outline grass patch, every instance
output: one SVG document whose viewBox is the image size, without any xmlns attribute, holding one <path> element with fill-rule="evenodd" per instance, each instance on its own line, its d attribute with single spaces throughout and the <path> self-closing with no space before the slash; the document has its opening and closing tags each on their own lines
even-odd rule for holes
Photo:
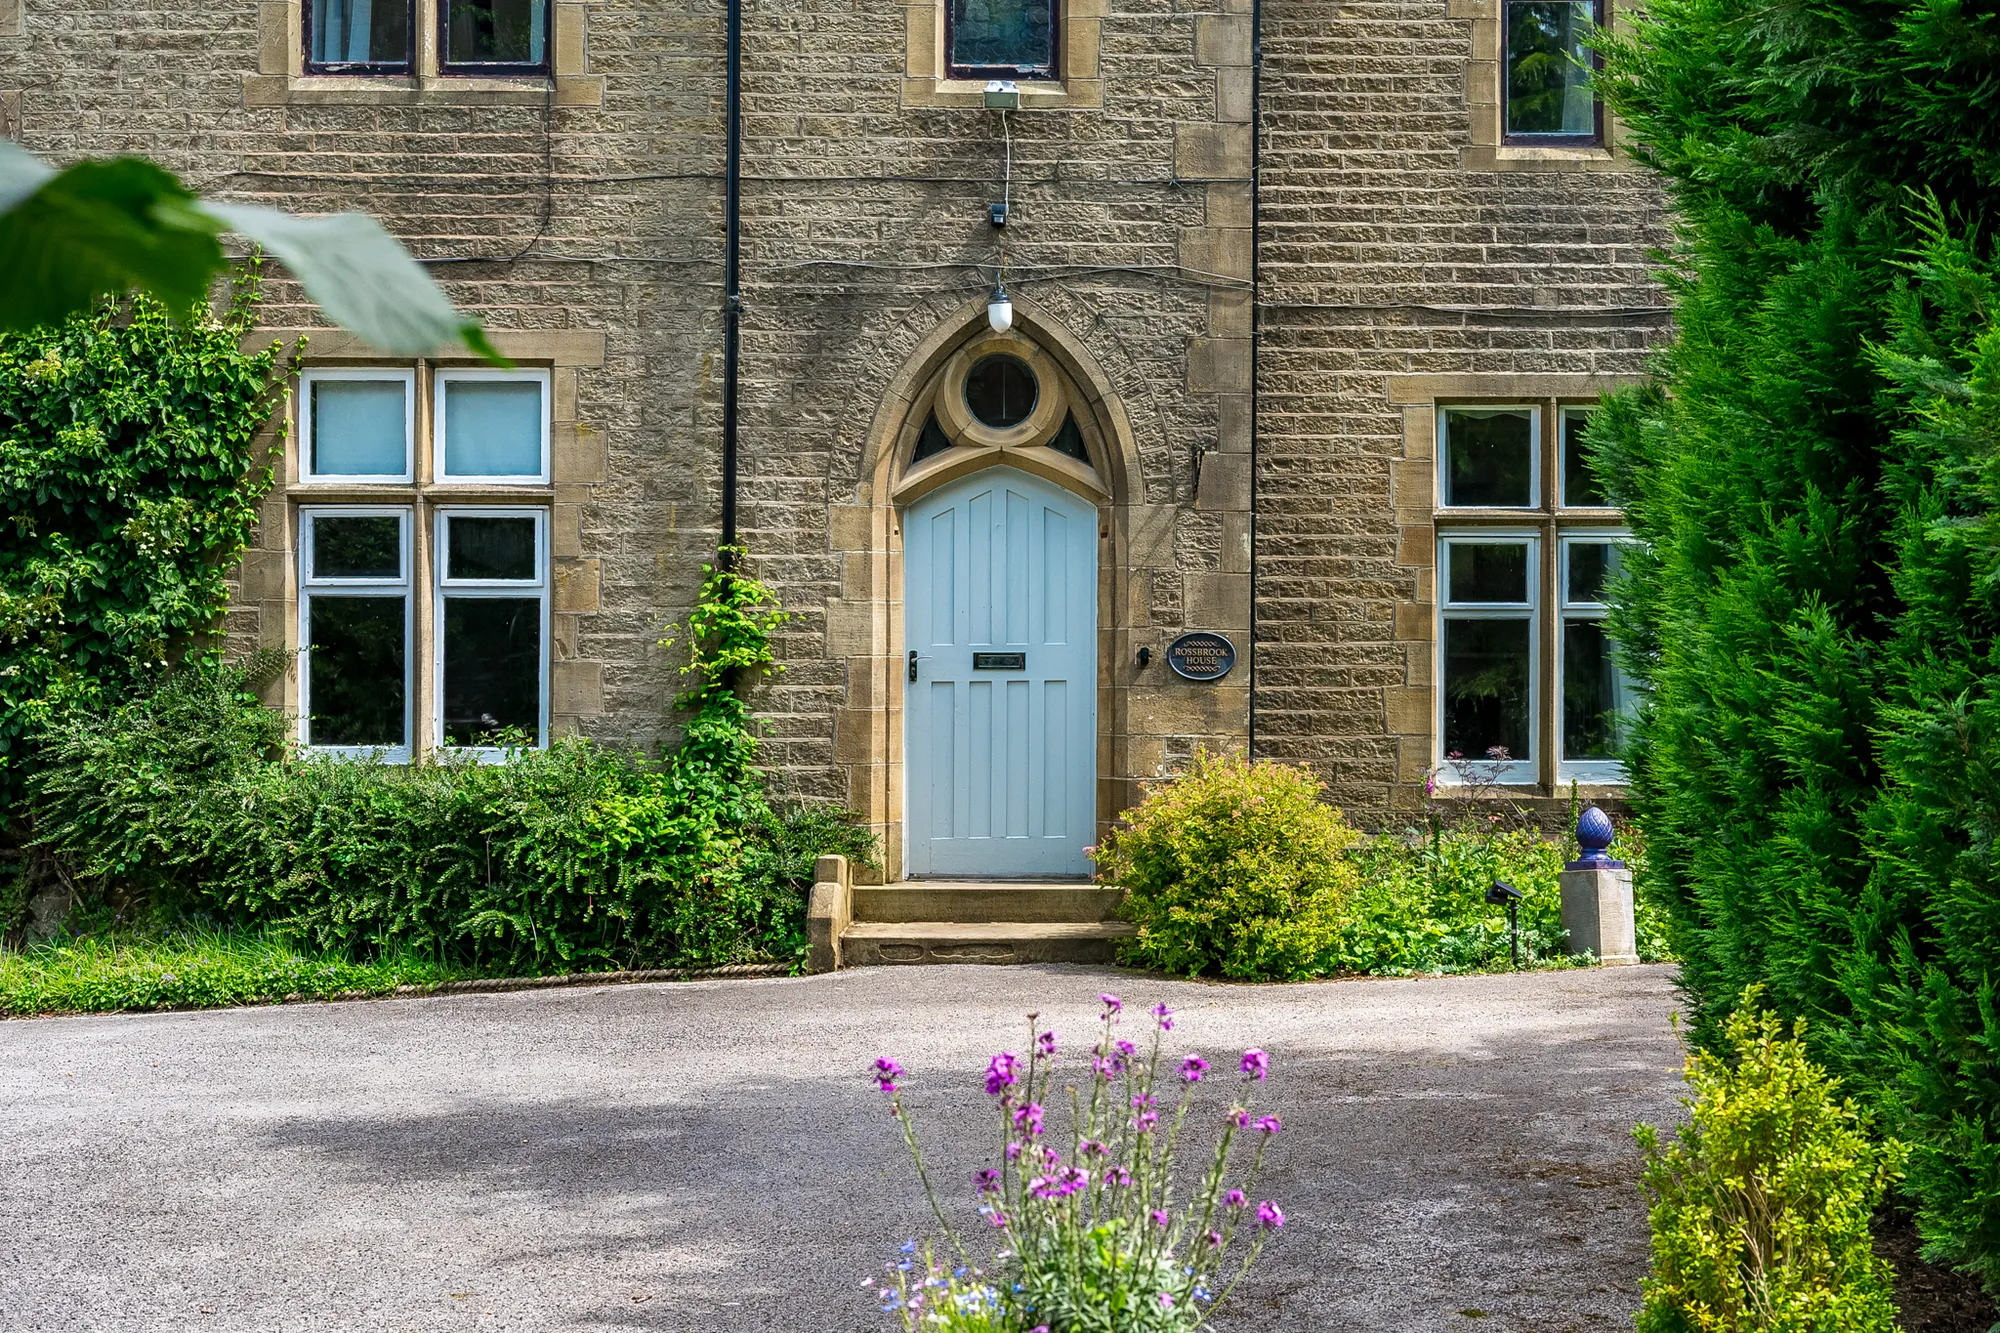
<svg viewBox="0 0 2000 1333">
<path fill-rule="evenodd" d="M 403 985 L 435 984 L 472 975 L 465 970 L 408 952 L 359 963 L 341 954 L 303 950 L 273 935 L 194 928 L 151 934 L 117 932 L 69 937 L 16 952 L 0 952 L 0 1016 L 209 1008 L 273 1003 L 288 999 L 325 999 L 348 993 L 386 994 Z"/>
</svg>

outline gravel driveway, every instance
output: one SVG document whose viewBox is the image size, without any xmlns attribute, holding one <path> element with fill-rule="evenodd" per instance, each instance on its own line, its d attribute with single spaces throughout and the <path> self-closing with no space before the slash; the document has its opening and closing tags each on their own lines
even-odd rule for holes
<svg viewBox="0 0 2000 1333">
<path fill-rule="evenodd" d="M 1264 1100 L 1285 1117 L 1265 1178 L 1291 1220 L 1219 1327 L 1229 1330 L 1591 1330 L 1630 1327 L 1647 1246 L 1631 1123 L 1674 1120 L 1679 1082 L 1671 970 L 1652 967 L 1486 977 L 1255 987 L 1166 982 L 1093 967 L 954 967 L 861 970 L 814 978 L 669 984 L 175 1014 L 0 1022 L 0 1328 L 44 1330 L 671 1330 L 677 1333 L 837 1333 L 886 1327 L 857 1284 L 927 1219 L 898 1136 L 863 1068 L 878 1053 L 899 1059 L 943 1189 L 970 1211 L 967 1177 L 990 1134 L 977 1077 L 991 1050 L 1021 1046 L 1021 1013 L 1033 1007 L 1079 1046 L 1106 988 L 1137 1008 L 1163 998 L 1181 1012 L 1175 1050 L 1269 1049 L 1275 1069 Z"/>
</svg>

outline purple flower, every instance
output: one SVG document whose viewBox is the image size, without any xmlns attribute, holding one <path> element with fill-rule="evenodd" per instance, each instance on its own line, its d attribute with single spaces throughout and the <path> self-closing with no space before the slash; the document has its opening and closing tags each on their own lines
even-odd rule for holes
<svg viewBox="0 0 2000 1333">
<path fill-rule="evenodd" d="M 980 1193 L 985 1194 L 998 1192 L 1000 1188 L 1001 1174 L 999 1170 L 992 1168 L 984 1168 L 976 1173 L 974 1179 Z"/>
<path fill-rule="evenodd" d="M 1163 1292 L 1158 1295 L 1159 1303 L 1163 1309 L 1171 1309 L 1174 1305 L 1174 1299 L 1170 1293 Z"/>
<path fill-rule="evenodd" d="M 1197 1054 L 1190 1054 L 1183 1059 L 1180 1071 L 1181 1077 L 1190 1084 L 1199 1083 L 1210 1068 L 1209 1063 Z"/>
<path fill-rule="evenodd" d="M 1043 1131 L 1043 1108 L 1037 1103 L 1030 1102 L 1014 1112 L 1014 1123 L 1031 1136 L 1039 1136 Z"/>
<path fill-rule="evenodd" d="M 1156 1098 L 1150 1093 L 1141 1093 L 1131 1096 L 1131 1105 L 1137 1109 L 1150 1109 L 1157 1105 Z"/>
<path fill-rule="evenodd" d="M 1135 1055 L 1136 1048 L 1132 1042 L 1120 1039 L 1114 1043 L 1116 1049 L 1127 1061 Z"/>
<path fill-rule="evenodd" d="M 996 1228 L 1005 1228 L 1008 1224 L 1008 1219 L 1004 1213 L 996 1209 L 987 1214 L 989 1223 Z"/>
<path fill-rule="evenodd" d="M 1263 1081 L 1268 1074 L 1268 1055 L 1260 1049 L 1252 1048 L 1243 1052 L 1240 1071 L 1250 1080 Z"/>
<path fill-rule="evenodd" d="M 1118 996 L 1108 993 L 1102 993 L 1099 997 L 1107 1016 L 1119 1014 L 1122 1010 L 1122 1002 Z"/>
<path fill-rule="evenodd" d="M 1247 1108 L 1238 1107 L 1232 1109 L 1229 1115 L 1238 1129 L 1247 1128 L 1251 1121 L 1250 1113 Z"/>
<path fill-rule="evenodd" d="M 1148 1110 L 1139 1114 L 1132 1122 L 1136 1131 L 1142 1134 L 1152 1131 L 1157 1125 L 1159 1117 L 1156 1111 Z"/>
<path fill-rule="evenodd" d="M 1247 1205 L 1247 1196 L 1241 1188 L 1229 1190 L 1224 1197 L 1225 1204 L 1234 1209 L 1239 1209 Z"/>
<path fill-rule="evenodd" d="M 1106 1169 L 1103 1174 L 1102 1179 L 1107 1186 L 1127 1186 L 1131 1184 L 1132 1178 L 1128 1170 L 1122 1167 L 1114 1166 Z"/>
<path fill-rule="evenodd" d="M 1110 1151 L 1107 1145 L 1091 1139 L 1084 1139 L 1080 1146 L 1080 1152 L 1086 1156 L 1100 1156 L 1107 1155 Z"/>
<path fill-rule="evenodd" d="M 1088 1172 L 1079 1167 L 1072 1165 L 1063 1169 L 1058 1175 L 1057 1196 L 1064 1197 L 1075 1193 L 1085 1188 L 1089 1180 Z"/>
<path fill-rule="evenodd" d="M 1038 1039 L 1038 1048 L 1042 1057 L 1052 1057 L 1056 1054 L 1058 1046 L 1056 1034 L 1052 1031 L 1041 1033 Z"/>
<path fill-rule="evenodd" d="M 1150 1219 L 1154 1225 L 1164 1228 L 1169 1225 L 1170 1217 L 1164 1210 L 1154 1209 L 1149 1214 Z"/>
<path fill-rule="evenodd" d="M 1279 1117 L 1272 1115 L 1267 1115 L 1257 1120 L 1254 1127 L 1265 1134 L 1274 1134 L 1282 1130 L 1282 1123 Z"/>
<path fill-rule="evenodd" d="M 898 1090 L 894 1080 L 906 1072 L 894 1061 L 886 1057 L 880 1057 L 874 1063 L 874 1077 L 878 1084 L 879 1090 L 885 1094 L 892 1094 Z"/>
<path fill-rule="evenodd" d="M 1211 1248 L 1218 1248 L 1222 1243 L 1223 1238 L 1219 1232 L 1211 1230 L 1205 1233 L 1204 1239 L 1205 1243 Z"/>
<path fill-rule="evenodd" d="M 1029 1333 L 1049 1333 L 1049 1327 L 1045 1324 L 1037 1326 L 1029 1331 Z"/>
<path fill-rule="evenodd" d="M 992 1057 L 986 1076 L 986 1090 L 989 1095 L 999 1095 L 1018 1081 L 1018 1058 L 1013 1052 L 1001 1052 Z"/>
<path fill-rule="evenodd" d="M 1020 1141 L 1013 1141 L 1006 1144 L 1005 1155 L 1007 1161 L 1014 1162 L 1019 1159 L 1023 1145 Z"/>
<path fill-rule="evenodd" d="M 1173 1011 L 1163 1001 L 1152 1008 L 1151 1012 L 1161 1030 L 1171 1030 L 1173 1026 Z"/>
<path fill-rule="evenodd" d="M 1258 1224 L 1261 1229 L 1274 1230 L 1281 1228 L 1285 1222 L 1285 1218 L 1280 1208 L 1272 1200 L 1260 1202 L 1257 1211 Z"/>
</svg>

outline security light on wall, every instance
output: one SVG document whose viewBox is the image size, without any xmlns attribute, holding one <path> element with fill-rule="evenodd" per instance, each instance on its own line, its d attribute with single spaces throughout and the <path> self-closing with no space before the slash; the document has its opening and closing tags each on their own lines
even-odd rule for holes
<svg viewBox="0 0 2000 1333">
<path fill-rule="evenodd" d="M 984 90 L 984 105 L 987 109 L 1008 110 L 1018 110 L 1020 105 L 1020 95 L 1017 83 L 1012 80 L 993 80 L 988 82 Z"/>
</svg>

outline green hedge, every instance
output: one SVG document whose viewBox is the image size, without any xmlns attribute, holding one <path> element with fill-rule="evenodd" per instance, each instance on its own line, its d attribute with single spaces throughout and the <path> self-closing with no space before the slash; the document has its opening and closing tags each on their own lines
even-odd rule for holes
<svg viewBox="0 0 2000 1333">
<path fill-rule="evenodd" d="M 1993 851 L 2000 801 L 1994 745 L 1995 601 L 1995 290 L 1988 242 L 1963 239 L 2000 205 L 2000 15 L 1949 1 L 1654 0 L 1628 37 L 1609 40 L 1601 88 L 1673 195 L 1675 240 L 1665 268 L 1678 334 L 1657 360 L 1655 383 L 1599 412 L 1589 443 L 1644 544 L 1618 594 L 1613 629 L 1650 698 L 1629 756 L 1650 852 L 1647 888 L 1669 907 L 1700 1040 L 1718 1044 L 1740 994 L 1757 982 L 1784 1016 L 1811 1018 L 1810 1046 L 1912 1151 L 1908 1182 L 1931 1253 L 2000 1284 L 2000 896 Z"/>
</svg>

